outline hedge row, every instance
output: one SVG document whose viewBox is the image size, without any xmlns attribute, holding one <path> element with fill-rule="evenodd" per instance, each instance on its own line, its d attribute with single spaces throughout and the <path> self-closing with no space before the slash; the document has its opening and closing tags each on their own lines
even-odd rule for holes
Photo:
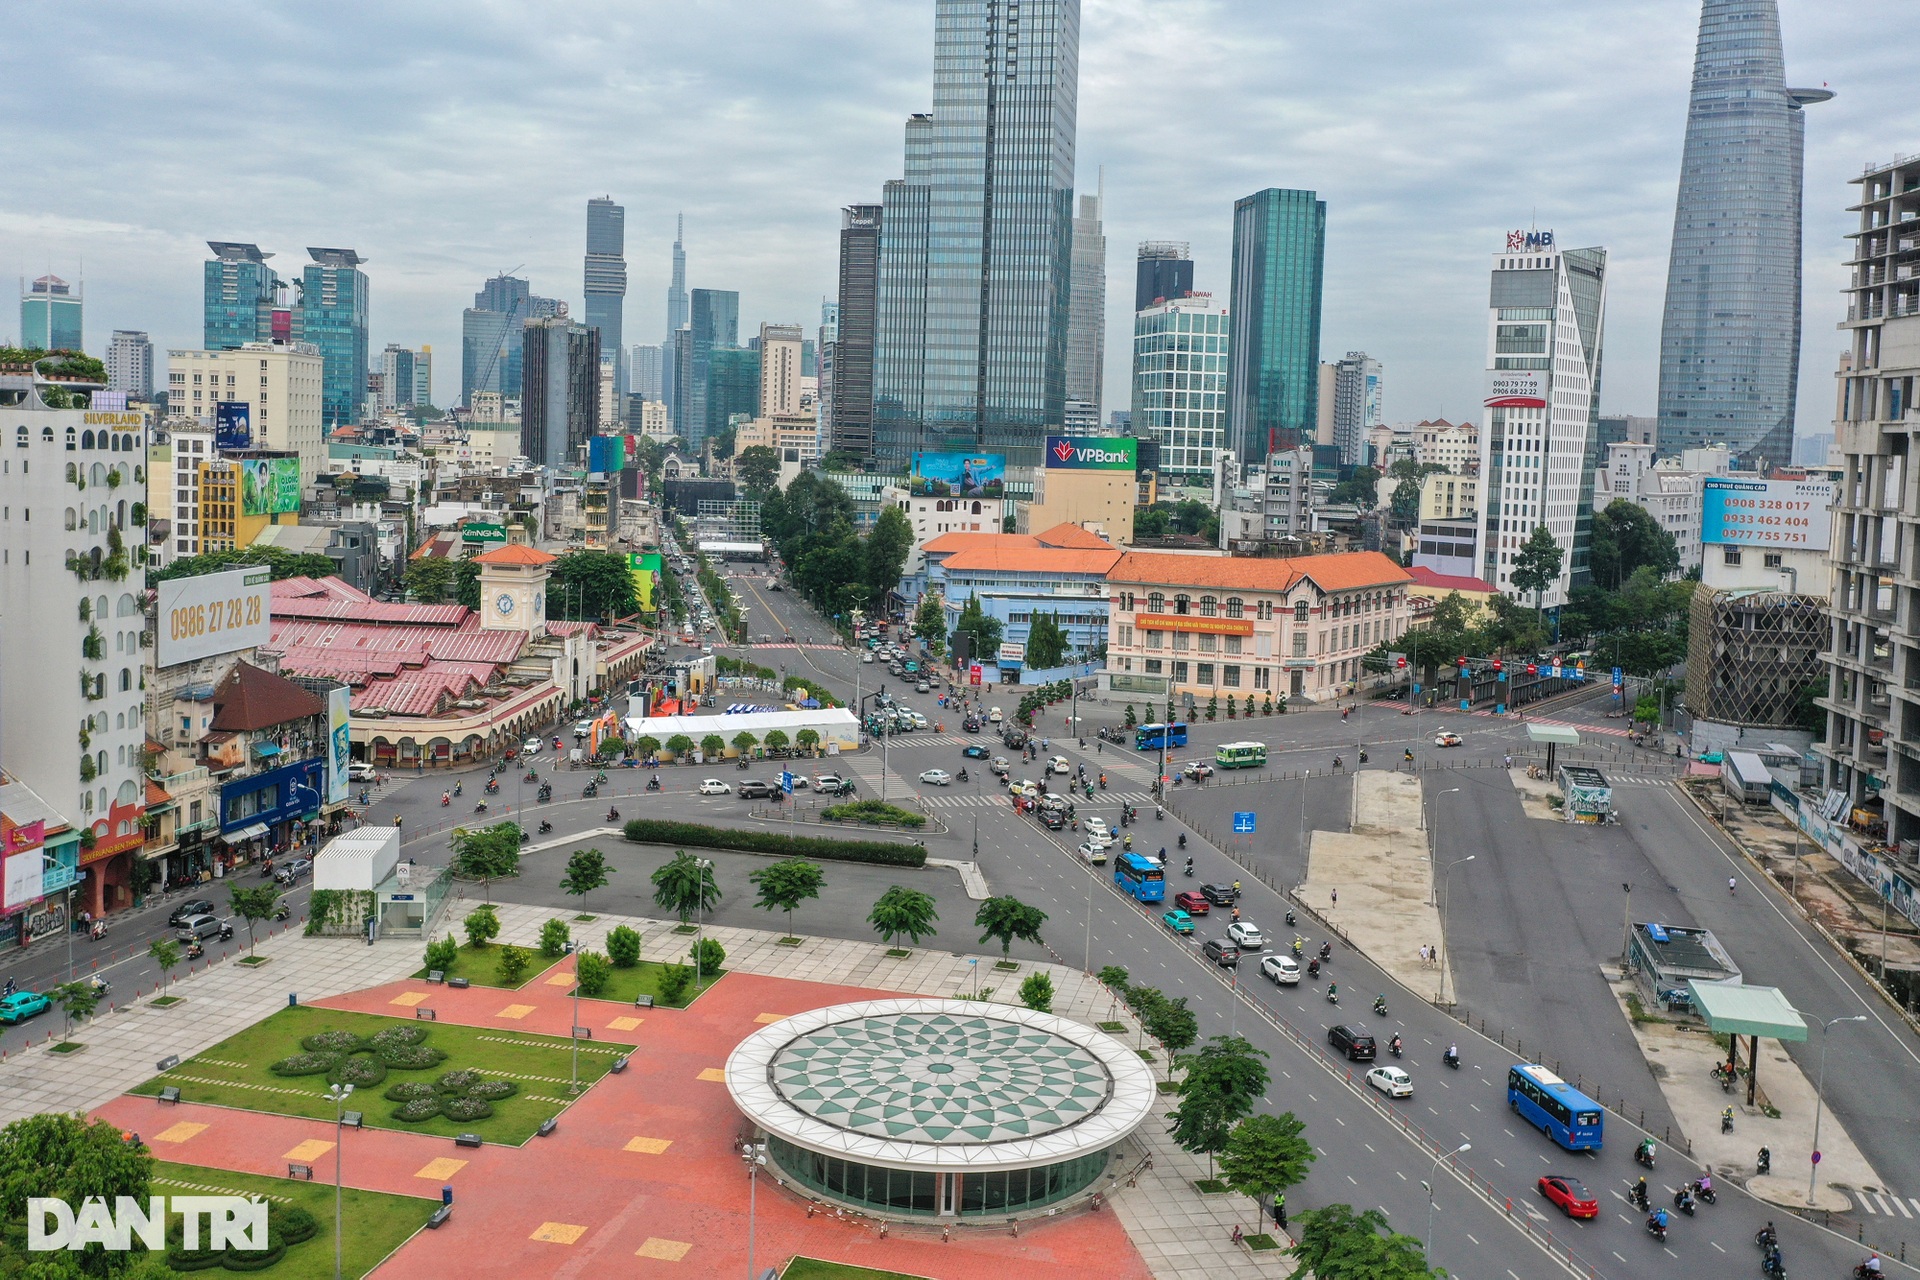
<svg viewBox="0 0 1920 1280">
<path fill-rule="evenodd" d="M 794 836 L 765 831 L 722 828 L 681 821 L 635 819 L 624 823 L 624 838 L 634 843 L 711 848 L 897 866 L 920 867 L 925 865 L 926 849 L 916 843 Z"/>
</svg>

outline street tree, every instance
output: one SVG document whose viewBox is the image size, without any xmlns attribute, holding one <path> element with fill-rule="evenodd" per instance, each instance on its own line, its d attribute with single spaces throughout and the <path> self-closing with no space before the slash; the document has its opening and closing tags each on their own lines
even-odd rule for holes
<svg viewBox="0 0 1920 1280">
<path fill-rule="evenodd" d="M 784 731 L 778 729 L 768 730 L 764 740 L 769 752 L 784 752 L 790 747 L 790 739 Z"/>
<path fill-rule="evenodd" d="M 1595 586 L 1607 589 L 1618 589 L 1641 568 L 1651 569 L 1657 577 L 1664 577 L 1678 570 L 1680 559 L 1675 538 L 1646 508 L 1624 499 L 1616 499 L 1592 516 L 1591 532 L 1590 573 Z"/>
<path fill-rule="evenodd" d="M 683 851 L 676 851 L 675 856 L 652 873 L 651 880 L 655 888 L 654 903 L 661 908 L 675 912 L 683 925 L 691 913 L 711 910 L 721 898 L 710 860 L 697 858 Z"/>
<path fill-rule="evenodd" d="M 1310 1142 L 1303 1137 L 1304 1125 L 1290 1110 L 1279 1115 L 1253 1114 L 1234 1125 L 1219 1156 L 1220 1173 L 1229 1186 L 1261 1204 L 1270 1204 L 1273 1198 L 1305 1180 L 1310 1164 L 1318 1157 Z"/>
<path fill-rule="evenodd" d="M 162 992 L 163 998 L 170 970 L 181 962 L 182 955 L 180 944 L 169 938 L 158 938 L 149 943 L 149 954 L 161 972 L 163 977 Z"/>
<path fill-rule="evenodd" d="M 245 887 L 234 885 L 230 887 L 230 906 L 233 913 L 245 921 L 249 936 L 250 955 L 255 954 L 255 929 L 258 922 L 270 919 L 277 910 L 281 895 L 279 890 L 270 884 L 256 887 Z"/>
<path fill-rule="evenodd" d="M 912 634 L 923 640 L 930 641 L 940 638 L 944 632 L 944 609 L 940 595 L 928 593 L 922 596 L 913 621 Z"/>
<path fill-rule="evenodd" d="M 1109 965 L 1101 968 L 1096 976 L 1098 981 L 1109 990 L 1110 1004 L 1109 1019 L 1114 1014 L 1116 1003 L 1125 998 L 1129 988 L 1130 975 L 1128 970 L 1121 966 Z"/>
<path fill-rule="evenodd" d="M 475 559 L 467 557 L 455 561 L 452 579 L 452 591 L 454 602 L 475 611 L 481 608 L 479 577 L 480 567 Z"/>
<path fill-rule="evenodd" d="M 409 562 L 403 575 L 403 583 L 416 601 L 423 604 L 437 604 L 443 602 L 452 588 L 455 568 L 453 560 L 438 556 L 423 556 Z"/>
<path fill-rule="evenodd" d="M 915 542 L 913 529 L 904 512 L 891 503 L 882 507 L 873 527 L 866 535 L 863 548 L 864 570 L 860 581 L 866 588 L 865 598 L 872 601 L 884 602 L 888 593 L 896 588 Z"/>
<path fill-rule="evenodd" d="M 970 656 L 976 659 L 991 658 L 998 653 L 1002 635 L 1002 624 L 999 619 L 986 615 L 981 608 L 979 596 L 969 596 L 956 623 L 953 642 L 956 650 L 962 642 L 960 637 L 966 636 Z"/>
<path fill-rule="evenodd" d="M 581 896 L 607 885 L 612 869 L 607 866 L 604 854 L 596 848 L 578 849 L 570 855 L 560 886 L 570 895 Z"/>
<path fill-rule="evenodd" d="M 1299 1214 L 1295 1245 L 1288 1252 L 1301 1263 L 1288 1280 L 1296 1280 L 1311 1273 L 1317 1280 L 1431 1280 L 1446 1273 L 1429 1266 L 1419 1241 L 1389 1229 L 1385 1214 L 1375 1208 L 1356 1214 L 1350 1205 L 1337 1203 Z"/>
<path fill-rule="evenodd" d="M 63 1010 L 63 1041 L 70 1038 L 72 1022 L 77 1019 L 83 1021 L 92 1014 L 100 1001 L 101 995 L 90 980 L 80 979 L 61 984 L 50 993 L 53 1000 Z"/>
<path fill-rule="evenodd" d="M 904 936 L 917 946 L 922 938 L 936 935 L 938 916 L 934 899 L 924 892 L 895 885 L 890 887 L 875 902 L 866 920 L 890 947 L 897 947 L 898 939 Z"/>
<path fill-rule="evenodd" d="M 456 828 L 452 834 L 452 868 L 455 874 L 482 881 L 488 903 L 492 880 L 517 876 L 522 843 L 518 822 L 507 821 L 476 829 Z"/>
<path fill-rule="evenodd" d="M 463 925 L 470 947 L 476 951 L 486 949 L 499 934 L 501 926 L 494 906 L 490 903 L 479 905 L 463 919 Z"/>
<path fill-rule="evenodd" d="M 1536 526 L 1521 549 L 1514 553 L 1510 580 L 1517 591 L 1533 593 L 1536 613 L 1540 612 L 1540 600 L 1545 591 L 1557 582 L 1564 557 L 1563 549 L 1546 526 L 1542 524 Z"/>
<path fill-rule="evenodd" d="M 145 1143 L 129 1141 L 119 1124 L 89 1119 L 76 1113 L 52 1112 L 22 1117 L 0 1129 L 0 1204 L 6 1205 L 4 1233 L 0 1233 L 0 1274 L 47 1280 L 79 1280 L 83 1277 L 128 1280 L 175 1276 L 160 1253 L 112 1252 L 95 1247 L 77 1253 L 27 1253 L 25 1211 L 30 1199 L 54 1199 L 78 1209 L 92 1201 L 112 1206 L 125 1196 L 144 1208 L 148 1204 L 154 1167 L 153 1153 Z"/>
<path fill-rule="evenodd" d="M 772 448 L 765 446 L 752 446 L 740 452 L 734 461 L 734 474 L 749 496 L 762 500 L 777 488 L 780 463 L 778 454 Z"/>
<path fill-rule="evenodd" d="M 1037 1012 L 1048 1013 L 1052 1012 L 1052 1002 L 1056 991 L 1051 979 L 1045 972 L 1036 972 L 1029 975 L 1022 983 L 1018 992 L 1022 1005 Z"/>
<path fill-rule="evenodd" d="M 750 732 L 743 730 L 732 739 L 732 744 L 742 757 L 748 756 L 759 742 L 757 736 Z"/>
<path fill-rule="evenodd" d="M 665 743 L 665 747 L 674 757 L 676 761 L 683 761 L 691 752 L 694 746 L 692 738 L 683 733 L 678 733 L 671 736 Z"/>
<path fill-rule="evenodd" d="M 1161 999 L 1146 1015 L 1146 1030 L 1167 1052 L 1169 1059 L 1169 1080 L 1176 1068 L 1185 1061 L 1179 1056 L 1195 1043 L 1199 1030 L 1197 1016 L 1188 1006 L 1186 997 Z"/>
<path fill-rule="evenodd" d="M 809 728 L 804 728 L 797 731 L 794 737 L 794 743 L 797 749 L 809 755 L 814 755 L 821 741 L 818 731 Z"/>
<path fill-rule="evenodd" d="M 703 736 L 700 742 L 700 747 L 703 757 L 710 762 L 716 761 L 721 758 L 726 744 L 724 738 L 719 733 L 710 733 Z"/>
<path fill-rule="evenodd" d="M 1064 660 L 1070 648 L 1068 637 L 1059 624 L 1057 613 L 1049 612 L 1045 613 L 1035 612 L 1032 617 L 1024 661 L 1027 668 L 1043 670 L 1058 667 Z"/>
<path fill-rule="evenodd" d="M 637 611 L 636 587 L 625 556 L 621 552 L 580 549 L 563 553 L 548 566 L 549 579 L 546 591 L 547 617 L 559 619 L 606 619 L 630 616 Z"/>
<path fill-rule="evenodd" d="M 989 897 L 982 903 L 976 914 L 974 925 L 982 929 L 979 941 L 982 945 L 991 939 L 1000 941 L 1004 957 L 1010 954 L 1011 942 L 1017 939 L 1029 942 L 1037 946 L 1041 944 L 1040 928 L 1048 917 L 1046 913 L 1009 895 Z"/>
<path fill-rule="evenodd" d="M 819 897 L 824 884 L 824 873 L 819 865 L 800 858 L 788 858 L 751 872 L 748 878 L 760 893 L 754 905 L 765 910 L 782 910 L 786 912 L 789 936 L 793 934 L 793 912 L 802 902 Z"/>
<path fill-rule="evenodd" d="M 1171 1135 L 1186 1151 L 1207 1153 L 1211 1177 L 1214 1155 L 1223 1149 L 1232 1126 L 1249 1114 L 1268 1086 L 1269 1074 L 1263 1060 L 1269 1056 L 1242 1037 L 1215 1035 L 1198 1052 L 1181 1060 L 1186 1072 L 1177 1089 L 1181 1102 L 1169 1115 Z"/>
</svg>

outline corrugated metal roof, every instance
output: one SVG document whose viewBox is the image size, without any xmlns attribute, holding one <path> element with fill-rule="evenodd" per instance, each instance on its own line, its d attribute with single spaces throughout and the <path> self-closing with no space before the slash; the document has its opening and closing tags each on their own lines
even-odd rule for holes
<svg viewBox="0 0 1920 1280">
<path fill-rule="evenodd" d="M 344 833 L 327 842 L 315 857 L 313 888 L 320 889 L 366 891 L 373 889 L 391 870 L 399 859 L 401 829 L 389 826 L 367 826 Z"/>
</svg>

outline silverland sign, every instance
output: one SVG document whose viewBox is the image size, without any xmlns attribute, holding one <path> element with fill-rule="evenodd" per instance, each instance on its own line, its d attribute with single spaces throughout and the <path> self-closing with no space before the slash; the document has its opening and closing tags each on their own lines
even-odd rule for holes
<svg viewBox="0 0 1920 1280">
<path fill-rule="evenodd" d="M 1130 437 L 1082 437 L 1048 436 L 1045 453 L 1047 469 L 1101 470 L 1137 472 L 1137 439 Z"/>
</svg>

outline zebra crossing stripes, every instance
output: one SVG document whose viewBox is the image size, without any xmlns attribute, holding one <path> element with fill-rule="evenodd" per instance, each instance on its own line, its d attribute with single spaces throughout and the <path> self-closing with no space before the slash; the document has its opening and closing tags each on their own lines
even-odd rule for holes
<svg viewBox="0 0 1920 1280">
<path fill-rule="evenodd" d="M 1892 1193 L 1858 1190 L 1854 1194 L 1858 1205 L 1869 1214 L 1888 1217 L 1899 1216 L 1910 1220 L 1920 1216 L 1920 1199 L 1910 1198 L 1903 1202 L 1901 1197 Z"/>
<path fill-rule="evenodd" d="M 1010 804 L 1010 795 L 997 791 L 990 794 L 979 795 L 967 794 L 932 794 L 921 796 L 921 802 L 930 807 L 946 809 L 980 807 L 1002 807 Z M 1091 802 L 1079 799 L 1078 804 L 1096 806 L 1103 802 L 1117 804 L 1123 803 L 1137 805 L 1148 802 L 1151 798 L 1144 792 L 1110 792 L 1096 792 L 1096 799 Z"/>
</svg>

